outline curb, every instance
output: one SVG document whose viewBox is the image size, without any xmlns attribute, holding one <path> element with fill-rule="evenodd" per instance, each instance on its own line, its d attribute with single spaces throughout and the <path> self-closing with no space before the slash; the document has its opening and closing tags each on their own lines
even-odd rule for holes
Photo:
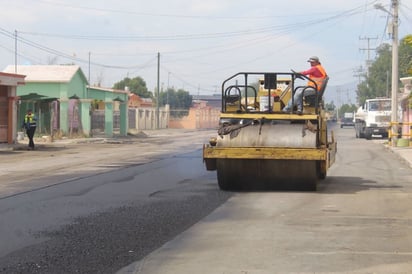
<svg viewBox="0 0 412 274">
<path fill-rule="evenodd" d="M 389 150 L 396 155 L 402 160 L 411 168 L 412 168 L 412 147 L 394 147 L 387 145 L 385 145 L 385 148 Z"/>
</svg>

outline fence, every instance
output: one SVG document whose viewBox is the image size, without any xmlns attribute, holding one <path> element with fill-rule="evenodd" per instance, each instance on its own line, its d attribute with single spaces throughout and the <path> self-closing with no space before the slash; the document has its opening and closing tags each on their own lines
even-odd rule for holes
<svg viewBox="0 0 412 274">
<path fill-rule="evenodd" d="M 391 122 L 390 125 L 390 127 L 388 131 L 388 137 L 390 138 L 393 136 L 404 137 L 408 137 L 405 139 L 411 138 L 412 126 L 412 122 Z M 402 129 L 403 130 L 398 130 L 398 132 L 393 132 L 393 126 L 396 125 L 398 129 Z M 401 126 L 403 127 L 400 127 Z"/>
<path fill-rule="evenodd" d="M 156 108 L 128 108 L 128 127 L 129 131 L 149 130 L 153 129 L 157 129 L 157 112 Z M 91 128 L 94 135 L 104 134 L 105 128 L 105 110 L 94 110 L 92 113 L 91 124 Z M 165 109 L 160 109 L 159 116 L 159 128 L 167 128 L 168 126 L 169 113 Z M 113 111 L 113 132 L 120 132 L 120 111 Z"/>
<path fill-rule="evenodd" d="M 410 146 L 412 143 L 411 133 L 412 131 L 412 123 L 410 122 L 392 122 L 390 123 L 390 127 L 388 130 L 388 137 L 391 141 L 393 136 L 398 138 L 396 146 L 404 147 L 406 146 Z M 396 128 L 398 132 L 393 131 L 394 127 L 392 126 L 397 126 L 394 128 Z"/>
</svg>

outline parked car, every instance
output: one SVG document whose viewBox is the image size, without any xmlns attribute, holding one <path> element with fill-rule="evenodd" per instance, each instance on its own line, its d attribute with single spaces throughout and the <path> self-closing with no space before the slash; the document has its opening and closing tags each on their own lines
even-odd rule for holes
<svg viewBox="0 0 412 274">
<path fill-rule="evenodd" d="M 353 118 L 342 118 L 340 123 L 340 127 L 343 128 L 345 126 L 349 126 L 354 127 L 354 125 Z"/>
</svg>

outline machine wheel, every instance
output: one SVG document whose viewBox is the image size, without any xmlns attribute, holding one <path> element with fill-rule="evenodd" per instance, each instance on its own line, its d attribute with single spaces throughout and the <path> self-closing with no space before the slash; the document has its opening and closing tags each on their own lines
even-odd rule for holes
<svg viewBox="0 0 412 274">
<path fill-rule="evenodd" d="M 227 170 L 226 163 L 228 161 L 221 159 L 217 159 L 217 177 L 219 188 L 224 191 L 233 190 L 233 185 L 231 181 L 234 179 L 230 177 L 230 172 L 229 174 Z"/>
<path fill-rule="evenodd" d="M 317 174 L 318 178 L 322 180 L 326 178 L 327 174 L 327 172 L 322 170 L 322 167 L 321 162 L 317 162 Z"/>
<path fill-rule="evenodd" d="M 371 140 L 372 138 L 372 132 L 368 131 L 365 131 L 365 137 L 367 140 Z"/>
<path fill-rule="evenodd" d="M 317 183 L 315 180 L 314 182 L 308 183 L 308 184 L 304 186 L 303 190 L 310 191 L 316 191 L 317 189 Z"/>
<path fill-rule="evenodd" d="M 246 191 L 251 190 L 255 191 L 260 190 L 303 190 L 312 191 L 316 190 L 318 180 L 320 176 L 326 176 L 326 174 L 318 174 L 316 161 L 298 160 L 273 160 L 251 159 L 247 160 L 237 159 L 217 159 L 217 174 L 218 184 L 221 190 L 235 190 Z"/>
<path fill-rule="evenodd" d="M 359 131 L 359 138 L 365 138 L 365 132 L 363 132 Z"/>
</svg>

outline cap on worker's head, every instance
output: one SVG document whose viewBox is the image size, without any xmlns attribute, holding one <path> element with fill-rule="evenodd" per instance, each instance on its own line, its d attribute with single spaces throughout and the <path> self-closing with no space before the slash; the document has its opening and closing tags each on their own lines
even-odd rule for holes
<svg viewBox="0 0 412 274">
<path fill-rule="evenodd" d="M 308 60 L 308 62 L 318 62 L 319 64 L 319 58 L 316 56 L 311 56 Z"/>
</svg>

